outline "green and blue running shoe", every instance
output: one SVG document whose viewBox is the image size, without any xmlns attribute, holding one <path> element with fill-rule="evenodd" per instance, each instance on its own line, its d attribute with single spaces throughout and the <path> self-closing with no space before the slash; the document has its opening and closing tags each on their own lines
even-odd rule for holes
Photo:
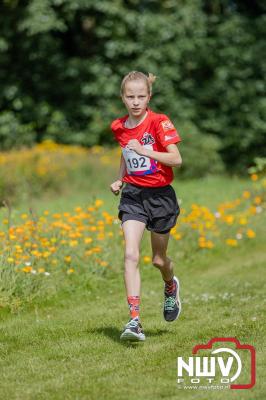
<svg viewBox="0 0 266 400">
<path fill-rule="evenodd" d="M 164 318 L 167 322 L 170 322 L 175 320 L 179 317 L 181 310 L 181 303 L 179 295 L 180 289 L 180 284 L 178 278 L 174 276 L 175 288 L 175 289 L 172 294 L 168 294 L 166 290 L 166 286 L 165 285 L 164 296 L 164 308 L 163 312 Z"/>
<path fill-rule="evenodd" d="M 144 341 L 145 339 L 145 335 L 143 331 L 142 326 L 137 318 L 135 319 L 131 319 L 125 326 L 124 330 L 121 335 L 120 338 L 121 340 L 126 341 Z"/>
</svg>

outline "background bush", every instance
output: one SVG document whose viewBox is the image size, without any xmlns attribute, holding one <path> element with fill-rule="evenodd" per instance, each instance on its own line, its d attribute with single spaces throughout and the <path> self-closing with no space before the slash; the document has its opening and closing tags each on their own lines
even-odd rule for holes
<svg viewBox="0 0 266 400">
<path fill-rule="evenodd" d="M 224 165 L 218 152 L 222 146 L 221 142 L 218 137 L 208 134 L 201 134 L 198 128 L 191 123 L 185 123 L 181 125 L 181 133 L 182 141 L 179 147 L 182 155 L 182 159 L 185 160 L 177 174 L 178 177 L 187 178 L 199 178 L 209 174 L 218 174 L 224 171 Z"/>
</svg>

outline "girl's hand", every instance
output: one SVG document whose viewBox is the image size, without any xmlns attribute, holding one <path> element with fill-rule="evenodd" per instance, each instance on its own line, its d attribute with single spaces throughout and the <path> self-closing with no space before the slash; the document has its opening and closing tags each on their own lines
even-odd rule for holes
<svg viewBox="0 0 266 400">
<path fill-rule="evenodd" d="M 137 139 L 132 139 L 128 142 L 127 147 L 128 149 L 133 150 L 138 154 L 141 155 L 145 155 L 145 148 L 141 145 Z"/>
<path fill-rule="evenodd" d="M 113 194 L 118 195 L 123 185 L 123 182 L 120 180 L 118 180 L 114 182 L 110 185 L 110 190 L 111 190 Z"/>
</svg>

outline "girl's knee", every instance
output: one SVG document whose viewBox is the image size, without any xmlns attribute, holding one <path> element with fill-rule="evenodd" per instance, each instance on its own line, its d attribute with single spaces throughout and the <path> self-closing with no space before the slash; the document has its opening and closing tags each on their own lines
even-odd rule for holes
<svg viewBox="0 0 266 400">
<path fill-rule="evenodd" d="M 165 267 L 167 263 L 167 257 L 163 257 L 160 255 L 155 255 L 154 257 L 153 255 L 152 262 L 153 266 L 160 269 Z"/>
<path fill-rule="evenodd" d="M 139 261 L 139 252 L 133 249 L 127 249 L 126 248 L 124 257 L 126 262 L 129 261 L 133 262 L 137 264 Z"/>
</svg>

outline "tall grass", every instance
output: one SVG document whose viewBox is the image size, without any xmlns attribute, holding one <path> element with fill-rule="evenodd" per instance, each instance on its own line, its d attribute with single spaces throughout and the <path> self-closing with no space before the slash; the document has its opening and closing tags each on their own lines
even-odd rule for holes
<svg viewBox="0 0 266 400">
<path fill-rule="evenodd" d="M 31 150 L 7 153 L 2 163 L 7 172 L 12 163 L 8 177 L 12 177 L 14 183 L 20 174 L 34 187 L 40 189 L 36 197 L 35 190 L 31 190 L 19 205 L 18 201 L 23 185 L 17 184 L 15 197 L 7 197 L 2 203 L 0 231 L 0 238 L 2 245 L 0 251 L 0 306 L 14 311 L 43 297 L 47 298 L 54 295 L 74 281 L 78 286 L 90 281 L 90 275 L 111 276 L 121 271 L 123 238 L 117 215 L 118 198 L 112 195 L 108 186 L 116 176 L 119 159 L 117 151 L 95 147 L 88 151 L 80 148 L 64 146 L 47 142 Z M 252 180 L 225 177 L 208 177 L 200 181 L 174 181 L 174 185 L 181 205 L 181 214 L 176 227 L 172 229 L 170 245 L 181 263 L 202 252 L 224 253 L 231 248 L 240 248 L 257 239 L 257 233 L 261 225 L 260 217 L 265 210 L 265 181 L 262 176 L 257 176 L 253 171 Z M 147 240 L 143 245 L 143 264 L 150 264 L 151 260 Z M 24 176 L 22 172 L 27 169 L 32 171 Z M 49 180 L 54 184 L 45 186 Z M 221 193 L 221 186 L 226 187 Z"/>
</svg>

